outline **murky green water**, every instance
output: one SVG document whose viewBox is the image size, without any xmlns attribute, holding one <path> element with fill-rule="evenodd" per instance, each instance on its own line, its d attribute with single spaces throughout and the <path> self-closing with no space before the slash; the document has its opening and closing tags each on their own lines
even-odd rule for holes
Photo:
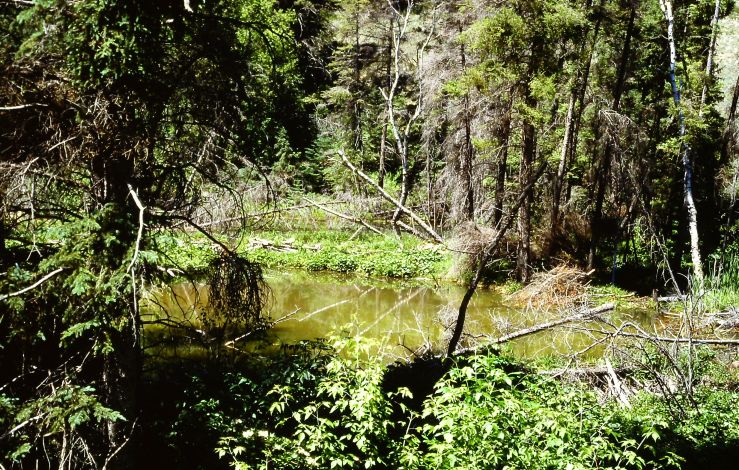
<svg viewBox="0 0 739 470">
<path fill-rule="evenodd" d="M 270 318 L 278 322 L 270 332 L 267 341 L 276 346 L 334 335 L 361 337 L 371 341 L 373 354 L 383 354 L 387 360 L 408 357 L 413 354 L 431 350 L 436 352 L 444 350 L 464 292 L 464 287 L 449 284 L 422 286 L 308 272 L 268 272 L 266 278 L 272 290 L 272 301 L 269 308 Z M 562 312 L 537 312 L 507 306 L 503 297 L 491 290 L 479 289 L 469 307 L 462 346 L 483 342 L 486 336 L 496 337 L 560 317 Z M 149 307 L 150 318 L 186 320 L 192 328 L 184 333 L 192 337 L 200 335 L 198 318 L 207 302 L 207 286 L 184 283 L 156 291 L 152 297 L 161 308 Z M 534 357 L 550 354 L 569 354 L 585 349 L 593 343 L 595 338 L 588 334 L 568 328 L 559 328 L 514 340 L 510 346 L 515 356 Z M 643 324 L 650 321 L 645 312 L 615 312 L 607 315 L 617 323 L 626 319 Z M 250 336 L 228 344 L 239 349 L 249 349 Z M 599 354 L 603 346 L 588 350 L 589 354 Z"/>
</svg>

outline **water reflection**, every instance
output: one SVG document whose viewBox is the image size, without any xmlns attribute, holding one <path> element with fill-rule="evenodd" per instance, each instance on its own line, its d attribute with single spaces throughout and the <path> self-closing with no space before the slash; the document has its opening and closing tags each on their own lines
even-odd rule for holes
<svg viewBox="0 0 739 470">
<path fill-rule="evenodd" d="M 411 285 L 320 273 L 298 272 L 268 272 L 266 278 L 272 290 L 272 301 L 269 307 L 270 318 L 278 323 L 270 330 L 269 341 L 275 346 L 324 337 L 334 334 L 372 339 L 374 352 L 386 356 L 387 360 L 402 358 L 428 351 L 437 352 L 444 350 L 448 339 L 449 326 L 453 323 L 464 292 L 464 287 L 448 284 L 430 286 Z M 562 314 L 535 312 L 506 305 L 502 296 L 492 290 L 479 289 L 470 305 L 466 323 L 465 343 L 484 342 L 486 337 L 495 337 L 549 320 Z M 149 306 L 150 316 L 161 324 L 186 319 L 186 335 L 203 335 L 197 319 L 207 304 L 207 287 L 201 284 L 182 283 L 156 291 L 151 300 L 160 307 Z M 550 354 L 566 354 L 586 349 L 595 339 L 580 330 L 560 329 L 539 333 L 513 341 L 510 346 L 515 356 L 534 357 Z M 642 312 L 617 312 L 609 315 L 615 321 L 631 320 L 643 323 L 646 319 Z M 235 347 L 249 348 L 249 336 L 229 344 Z M 589 348 L 588 354 L 600 354 L 602 347 Z M 156 323 L 150 328 L 157 329 Z"/>
</svg>

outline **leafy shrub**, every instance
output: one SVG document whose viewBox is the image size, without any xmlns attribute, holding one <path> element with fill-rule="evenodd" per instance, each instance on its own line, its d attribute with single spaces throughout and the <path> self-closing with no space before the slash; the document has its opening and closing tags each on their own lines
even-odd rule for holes
<svg viewBox="0 0 739 470">
<path fill-rule="evenodd" d="M 321 343 L 302 343 L 295 354 L 267 358 L 258 372 L 225 374 L 222 385 L 192 386 L 181 406 L 172 441 L 180 449 L 183 443 L 212 442 L 222 463 L 241 468 L 397 468 L 418 469 L 495 468 L 568 469 L 611 468 L 616 469 L 675 468 L 717 464 L 739 446 L 739 411 L 735 410 L 736 392 L 701 389 L 694 395 L 695 405 L 686 416 L 674 415 L 668 398 L 644 392 L 633 400 L 633 409 L 624 409 L 614 402 L 604 401 L 591 390 L 578 385 L 566 384 L 526 369 L 524 365 L 492 352 L 457 360 L 417 411 L 404 406 L 413 398 L 408 388 L 390 389 L 382 384 L 386 370 L 378 359 L 365 359 L 367 344 L 345 339 L 334 341 L 330 348 Z M 207 439 L 187 437 L 207 429 Z"/>
</svg>

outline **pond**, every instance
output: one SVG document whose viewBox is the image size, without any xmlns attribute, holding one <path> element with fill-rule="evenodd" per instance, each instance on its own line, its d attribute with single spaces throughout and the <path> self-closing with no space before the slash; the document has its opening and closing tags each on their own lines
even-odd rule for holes
<svg viewBox="0 0 739 470">
<path fill-rule="evenodd" d="M 316 272 L 292 271 L 287 272 L 267 271 L 265 277 L 272 291 L 268 312 L 275 325 L 266 337 L 268 344 L 275 347 L 334 335 L 365 338 L 370 341 L 372 354 L 382 355 L 388 361 L 430 351 L 439 352 L 444 350 L 465 289 L 459 285 L 429 281 L 421 283 L 384 281 Z M 513 307 L 501 294 L 491 289 L 478 289 L 469 306 L 462 346 L 484 342 L 486 337 L 496 337 L 563 316 L 555 309 L 545 312 Z M 149 306 L 150 318 L 166 318 L 190 321 L 195 332 L 198 328 L 197 318 L 207 305 L 207 287 L 203 284 L 181 283 L 153 292 L 152 299 L 160 308 Z M 554 354 L 568 354 L 587 349 L 596 339 L 583 331 L 564 327 L 542 332 L 512 341 L 509 346 L 515 356 L 531 358 Z M 616 324 L 627 320 L 647 326 L 653 321 L 646 311 L 616 311 L 605 315 Z M 228 345 L 242 349 L 253 348 L 250 335 Z M 590 356 L 602 354 L 602 345 L 586 351 Z M 149 337 L 157 330 L 150 326 Z"/>
</svg>

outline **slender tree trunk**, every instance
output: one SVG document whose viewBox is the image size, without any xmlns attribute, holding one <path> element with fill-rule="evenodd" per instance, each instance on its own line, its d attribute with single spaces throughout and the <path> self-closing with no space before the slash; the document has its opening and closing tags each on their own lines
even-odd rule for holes
<svg viewBox="0 0 739 470">
<path fill-rule="evenodd" d="M 463 117 L 465 137 L 462 150 L 461 167 L 461 172 L 464 196 L 463 210 L 463 214 L 466 220 L 474 220 L 474 200 L 473 177 L 473 150 L 471 134 L 470 103 L 469 92 L 463 97 Z M 462 71 L 466 70 L 466 56 L 464 44 L 460 44 L 460 51 Z"/>
<path fill-rule="evenodd" d="M 673 100 L 678 110 L 679 132 L 681 143 L 680 153 L 684 171 L 684 203 L 687 209 L 688 227 L 690 238 L 690 249 L 693 268 L 693 283 L 702 291 L 704 277 L 699 244 L 698 221 L 697 210 L 693 196 L 693 170 L 690 149 L 685 141 L 686 133 L 686 126 L 684 116 L 682 111 L 680 90 L 676 78 L 676 67 L 677 57 L 674 33 L 674 20 L 671 0 L 660 0 L 660 5 L 667 23 L 667 35 L 670 58 L 669 77 L 672 89 Z"/>
<path fill-rule="evenodd" d="M 713 59 L 715 52 L 717 36 L 717 29 L 720 11 L 721 0 L 716 0 L 715 3 L 714 13 L 711 22 L 711 36 L 705 70 L 704 84 L 702 89 L 699 113 L 699 116 L 702 116 L 704 106 L 706 102 L 709 86 L 713 81 Z"/>
<path fill-rule="evenodd" d="M 511 98 L 502 120 L 501 125 L 501 133 L 500 137 L 501 143 L 501 149 L 497 163 L 496 174 L 496 186 L 494 200 L 493 219 L 493 225 L 497 226 L 502 218 L 503 212 L 503 208 L 505 197 L 505 186 L 507 171 L 508 148 L 509 144 L 511 127 L 511 115 L 513 99 Z"/>
<path fill-rule="evenodd" d="M 383 122 L 380 146 L 380 154 L 378 176 L 378 184 L 380 188 L 384 188 L 384 180 L 386 173 L 386 159 L 389 119 L 387 109 L 383 113 Z M 388 91 L 392 85 L 392 81 L 393 45 L 394 18 L 390 14 L 388 24 L 387 51 L 385 68 L 386 84 Z"/>
<path fill-rule="evenodd" d="M 114 350 L 105 357 L 104 374 L 104 382 L 108 399 L 106 404 L 126 417 L 126 421 L 112 421 L 108 423 L 108 432 L 109 460 L 102 468 L 111 470 L 136 468 L 135 444 L 136 419 L 139 412 L 138 405 L 138 391 L 142 367 L 141 354 L 141 346 L 139 340 L 140 325 L 137 319 L 132 325 L 122 331 L 116 330 L 108 330 Z M 121 307 L 133 308 L 129 305 Z"/>
<path fill-rule="evenodd" d="M 130 292 L 126 288 L 109 308 L 110 318 L 106 318 L 102 325 L 112 350 L 103 357 L 102 384 L 106 405 L 122 414 L 126 421 L 107 421 L 108 454 L 102 469 L 111 470 L 137 468 L 137 458 L 133 441 L 139 409 L 138 392 L 142 367 L 140 335 L 141 327 L 134 278 L 129 277 Z M 124 156 L 102 155 L 92 159 L 90 169 L 95 183 L 93 192 L 95 210 L 100 212 L 109 207 L 114 209 L 105 212 L 105 219 L 101 224 L 109 234 L 113 234 L 122 246 L 132 246 L 137 242 L 138 210 L 129 197 L 129 187 L 134 171 L 133 158 Z M 93 254 L 101 271 L 109 269 L 108 264 L 127 266 L 126 254 L 110 250 Z"/>
<path fill-rule="evenodd" d="M 732 99 L 729 106 L 727 118 L 722 141 L 721 159 L 720 164 L 726 164 L 730 158 L 732 149 L 736 143 L 736 122 L 735 124 L 737 107 L 739 103 L 739 78 L 738 76 L 733 89 Z"/>
<path fill-rule="evenodd" d="M 363 145 L 361 117 L 362 109 L 358 95 L 361 89 L 360 44 L 360 23 L 359 14 L 357 14 L 355 24 L 355 38 L 353 64 L 354 80 L 354 86 L 352 102 L 353 109 L 352 118 L 352 128 L 354 135 L 354 148 L 361 152 Z"/>
<path fill-rule="evenodd" d="M 519 209 L 518 228 L 519 241 L 518 242 L 517 269 L 517 274 L 520 281 L 528 284 L 530 276 L 530 247 L 531 225 L 531 208 L 533 201 L 533 189 L 527 193 L 525 198 Z M 522 155 L 519 176 L 519 180 L 522 187 L 528 185 L 532 178 L 532 168 L 536 152 L 536 130 L 533 124 L 527 116 L 523 124 L 522 149 Z M 532 109 L 536 107 L 537 103 L 534 97 L 527 91 L 526 105 Z"/>
<path fill-rule="evenodd" d="M 559 226 L 559 220 L 562 184 L 566 172 L 567 160 L 572 139 L 573 113 L 576 101 L 576 93 L 573 92 L 570 97 L 567 113 L 565 120 L 565 129 L 559 163 L 553 184 L 553 189 L 550 224 L 550 233 L 549 237 L 550 241 L 554 239 Z"/>
<path fill-rule="evenodd" d="M 553 241 L 559 228 L 560 220 L 560 214 L 561 194 L 569 162 L 573 160 L 577 143 L 577 136 L 584 107 L 585 96 L 588 85 L 594 50 L 599 36 L 601 20 L 599 16 L 595 24 L 592 43 L 582 68 L 577 74 L 568 105 L 567 114 L 565 120 L 565 132 L 557 172 L 553 184 L 553 192 L 551 210 L 549 241 Z M 582 58 L 587 42 L 587 34 L 578 56 Z M 589 1 L 588 7 L 592 6 Z"/>
<path fill-rule="evenodd" d="M 516 212 L 529 198 L 535 184 L 544 171 L 545 165 L 542 164 L 526 185 L 522 185 L 519 195 L 510 212 L 501 218 L 500 222 L 496 227 L 496 233 L 491 241 L 478 256 L 476 269 L 474 274 L 460 304 L 457 317 L 447 350 L 447 356 L 453 355 L 461 338 L 463 332 L 466 319 L 466 313 L 470 302 L 482 278 L 485 268 L 490 261 L 498 246 L 501 241 L 514 221 Z"/>
<path fill-rule="evenodd" d="M 5 216 L 2 206 L 4 202 L 4 196 L 0 194 L 0 270 L 6 273 L 6 269 L 10 261 L 8 258 L 8 252 L 6 246 L 6 240 L 8 231 L 6 227 Z"/>
</svg>

